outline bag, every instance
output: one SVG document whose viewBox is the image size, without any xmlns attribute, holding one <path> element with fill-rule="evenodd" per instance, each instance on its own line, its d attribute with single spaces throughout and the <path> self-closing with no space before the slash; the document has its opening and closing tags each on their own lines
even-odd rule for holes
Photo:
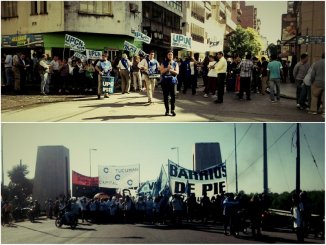
<svg viewBox="0 0 326 245">
<path fill-rule="evenodd" d="M 307 86 L 311 86 L 311 77 L 312 67 L 310 67 L 306 75 L 303 80 L 303 83 Z"/>
</svg>

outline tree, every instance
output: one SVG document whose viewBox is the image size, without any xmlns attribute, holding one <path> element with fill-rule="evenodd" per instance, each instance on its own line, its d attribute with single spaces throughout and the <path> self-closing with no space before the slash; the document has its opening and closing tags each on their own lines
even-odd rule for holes
<svg viewBox="0 0 326 245">
<path fill-rule="evenodd" d="M 33 181 L 25 177 L 29 173 L 28 169 L 28 165 L 20 164 L 15 166 L 10 170 L 8 172 L 8 177 L 10 178 L 10 182 L 8 186 L 9 192 L 9 200 L 13 201 L 13 204 L 17 206 L 22 204 L 22 206 L 26 205 L 26 198 L 30 195 L 32 194 L 33 186 Z"/>
<path fill-rule="evenodd" d="M 258 55 L 262 47 L 261 40 L 258 34 L 254 29 L 250 28 L 245 29 L 238 25 L 235 31 L 230 33 L 226 36 L 225 47 L 225 53 L 237 54 L 241 57 L 244 57 L 246 53 L 250 53 L 254 55 Z"/>
</svg>

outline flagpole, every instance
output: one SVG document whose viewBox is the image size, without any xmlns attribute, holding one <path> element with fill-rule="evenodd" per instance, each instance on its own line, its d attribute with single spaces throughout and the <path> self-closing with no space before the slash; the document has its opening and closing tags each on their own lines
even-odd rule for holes
<svg viewBox="0 0 326 245">
<path fill-rule="evenodd" d="M 139 188 L 140 186 L 140 163 L 139 165 Z"/>
</svg>

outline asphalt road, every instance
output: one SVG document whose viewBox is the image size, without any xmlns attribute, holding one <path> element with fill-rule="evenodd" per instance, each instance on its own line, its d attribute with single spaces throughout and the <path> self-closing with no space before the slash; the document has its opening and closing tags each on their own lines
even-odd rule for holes
<svg viewBox="0 0 326 245">
<path fill-rule="evenodd" d="M 5 226 L 1 228 L 1 243 L 4 244 L 55 244 L 62 243 L 77 244 L 81 243 L 98 244 L 147 243 L 145 244 L 162 243 L 179 243 L 187 244 L 210 243 L 210 244 L 217 243 L 296 243 L 296 235 L 290 231 L 276 232 L 267 232 L 263 231 L 263 236 L 258 240 L 253 239 L 250 234 L 240 234 L 239 238 L 224 235 L 222 226 L 213 224 L 203 225 L 199 223 L 195 224 L 186 223 L 180 227 L 176 227 L 164 225 L 134 224 L 105 224 L 101 225 L 86 223 L 83 224 L 79 223 L 76 229 L 72 231 L 67 225 L 60 228 L 55 227 L 54 220 L 42 218 L 33 223 L 27 221 L 16 223 L 11 227 Z M 309 238 L 305 242 L 314 243 L 325 243 L 325 241 L 320 239 L 315 239 Z"/>
<path fill-rule="evenodd" d="M 106 99 L 97 100 L 97 96 L 86 96 L 78 98 L 74 98 L 70 101 L 46 104 L 42 104 L 38 106 L 27 107 L 2 110 L 2 122 L 205 122 L 209 121 L 218 122 L 324 122 L 325 119 L 320 115 L 312 115 L 297 109 L 295 100 L 286 98 L 282 98 L 280 102 L 275 103 L 271 103 L 268 95 L 252 94 L 252 101 L 239 101 L 234 93 L 225 93 L 224 104 L 213 104 L 214 98 L 203 98 L 202 88 L 199 88 L 196 96 L 191 95 L 189 90 L 187 95 L 179 94 L 176 103 L 176 117 L 164 116 L 165 111 L 162 98 L 163 96 L 160 88 L 156 88 L 154 99 L 154 104 L 148 106 L 147 101 L 146 92 L 125 94 L 117 93 Z"/>
</svg>

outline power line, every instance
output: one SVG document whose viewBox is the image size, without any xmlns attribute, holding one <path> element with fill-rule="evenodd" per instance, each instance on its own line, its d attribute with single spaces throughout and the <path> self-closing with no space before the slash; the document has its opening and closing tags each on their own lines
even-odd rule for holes
<svg viewBox="0 0 326 245">
<path fill-rule="evenodd" d="M 267 151 L 268 151 L 283 137 L 294 125 L 293 123 L 286 131 L 282 133 L 274 143 L 268 147 Z M 239 178 L 242 174 L 243 174 L 258 161 L 263 155 L 262 153 L 261 155 L 250 164 L 249 165 L 246 169 L 244 169 L 238 176 L 238 180 Z M 231 179 L 233 180 L 229 183 L 233 183 L 234 181 L 234 179 Z"/>
<path fill-rule="evenodd" d="M 321 175 L 319 170 L 318 165 L 315 158 L 313 153 L 312 152 L 310 145 L 307 138 L 306 134 L 303 132 L 304 137 L 310 153 L 314 163 L 317 169 L 318 174 L 323 185 L 324 185 L 324 182 Z M 302 129 L 303 129 L 301 125 L 300 125 Z"/>
<path fill-rule="evenodd" d="M 244 138 L 245 137 L 252 126 L 254 124 L 250 124 L 250 126 L 249 126 L 244 134 L 236 145 L 238 147 Z M 235 151 L 235 147 L 226 159 L 227 160 L 232 156 Z"/>
</svg>

